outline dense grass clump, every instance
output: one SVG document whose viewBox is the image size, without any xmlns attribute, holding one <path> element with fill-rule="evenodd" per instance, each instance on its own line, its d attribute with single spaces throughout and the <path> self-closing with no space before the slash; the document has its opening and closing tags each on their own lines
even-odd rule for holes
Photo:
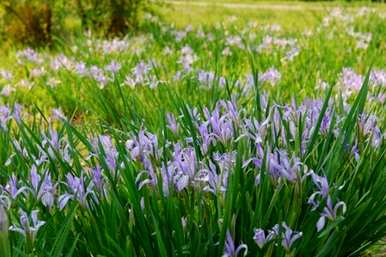
<svg viewBox="0 0 386 257">
<path fill-rule="evenodd" d="M 149 16 L 144 27 L 147 32 L 139 36 L 105 41 L 88 35 L 78 39 L 57 53 L 27 49 L 8 52 L 1 71 L 0 142 L 0 256 L 319 256 L 359 256 L 386 235 L 386 176 L 384 132 L 385 128 L 384 106 L 386 79 L 384 53 L 384 17 L 373 10 L 361 9 L 348 13 L 335 9 L 307 31 L 297 32 L 284 30 L 277 24 L 239 24 L 233 17 L 214 27 L 187 27 L 181 30 Z"/>
</svg>

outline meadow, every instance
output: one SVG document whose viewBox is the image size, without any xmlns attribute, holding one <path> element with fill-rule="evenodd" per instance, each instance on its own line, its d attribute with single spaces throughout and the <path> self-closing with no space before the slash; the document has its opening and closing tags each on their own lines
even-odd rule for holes
<svg viewBox="0 0 386 257">
<path fill-rule="evenodd" d="M 213 4 L 209 1 L 205 6 L 194 3 L 169 3 L 159 7 L 156 14 L 144 14 L 140 32 L 110 39 L 87 31 L 67 40 L 57 38 L 52 48 L 32 48 L 8 44 L 0 50 L 0 256 L 99 256 L 195 256 L 200 257 L 275 256 L 383 256 L 386 231 L 386 146 L 385 142 L 386 56 L 386 8 L 381 4 L 352 5 L 333 3 L 247 3 L 255 6 L 225 6 L 221 3 Z"/>
</svg>

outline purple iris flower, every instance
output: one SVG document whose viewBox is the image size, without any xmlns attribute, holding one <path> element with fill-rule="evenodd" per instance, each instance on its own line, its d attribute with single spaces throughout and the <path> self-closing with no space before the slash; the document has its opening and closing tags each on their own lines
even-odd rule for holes
<svg viewBox="0 0 386 257">
<path fill-rule="evenodd" d="M 97 166 L 91 170 L 92 181 L 94 185 L 99 192 L 104 192 L 104 178 L 100 166 Z"/>
<path fill-rule="evenodd" d="M 143 130 L 141 130 L 138 134 L 138 136 L 128 140 L 126 143 L 126 148 L 130 154 L 132 159 L 135 160 L 141 160 L 148 156 L 152 155 L 157 158 L 159 157 L 160 153 L 160 149 L 158 149 L 158 140 L 156 136 L 150 133 Z"/>
<path fill-rule="evenodd" d="M 222 257 L 237 257 L 243 251 L 244 251 L 243 256 L 246 256 L 248 251 L 248 248 L 246 244 L 242 244 L 237 247 L 236 247 L 234 242 L 232 236 L 228 230 L 226 234 L 226 239 L 224 249 L 224 253 Z"/>
<path fill-rule="evenodd" d="M 259 247 L 259 248 L 263 248 L 266 243 L 267 243 L 267 239 L 265 233 L 265 231 L 264 230 L 259 228 L 254 230 L 254 234 L 253 238 L 256 243 Z"/>
<path fill-rule="evenodd" d="M 35 165 L 31 168 L 30 175 L 30 179 L 32 187 L 31 189 L 37 200 L 41 200 L 44 206 L 48 207 L 49 208 L 53 206 L 54 202 L 54 198 L 56 191 L 56 185 L 52 184 L 51 176 L 47 171 L 42 180 L 41 176 L 37 173 L 37 169 Z"/>
<path fill-rule="evenodd" d="M 38 210 L 33 210 L 29 216 L 25 211 L 21 210 L 20 211 L 19 218 L 19 222 L 20 226 L 15 225 L 9 226 L 9 230 L 17 232 L 25 236 L 33 241 L 36 235 L 39 230 L 45 223 L 45 222 L 38 219 Z"/>
<path fill-rule="evenodd" d="M 172 113 L 167 113 L 166 117 L 167 119 L 167 126 L 172 132 L 176 134 L 178 130 L 179 127 L 175 117 Z"/>
<path fill-rule="evenodd" d="M 280 72 L 276 69 L 272 67 L 263 73 L 259 76 L 259 80 L 261 83 L 266 82 L 270 83 L 272 85 L 276 85 L 281 78 L 281 76 Z"/>
<path fill-rule="evenodd" d="M 58 200 L 59 204 L 59 208 L 62 209 L 66 206 L 69 200 L 76 200 L 84 207 L 88 206 L 87 205 L 87 198 L 89 194 L 94 195 L 95 193 L 93 190 L 94 185 L 90 182 L 86 189 L 85 182 L 83 175 L 79 177 L 73 176 L 72 174 L 68 173 L 66 177 L 67 182 L 65 183 L 69 191 L 59 196 Z"/>
<path fill-rule="evenodd" d="M 96 153 L 103 153 L 104 157 L 105 157 L 105 161 L 110 171 L 115 171 L 117 167 L 118 152 L 115 147 L 110 136 L 106 135 L 100 135 L 93 143 L 94 150 Z M 101 147 L 102 152 L 99 149 L 99 143 Z"/>
<path fill-rule="evenodd" d="M 283 149 L 279 150 L 277 150 L 272 153 L 268 155 L 269 169 L 270 173 L 274 178 L 278 178 L 282 177 L 292 182 L 296 181 L 300 168 L 301 163 L 299 159 L 295 156 L 290 159 L 287 152 Z"/>
<path fill-rule="evenodd" d="M 260 247 L 258 248 L 263 248 L 265 244 L 266 244 L 272 240 L 273 240 L 279 236 L 279 232 L 280 228 L 279 224 L 277 224 L 273 226 L 271 230 L 269 230 L 267 236 L 264 230 L 260 228 L 254 230 L 254 234 L 253 238 L 258 246 Z"/>
<path fill-rule="evenodd" d="M 210 145 L 215 142 L 215 138 L 214 137 L 208 130 L 208 126 L 206 123 L 202 123 L 198 128 L 202 141 L 200 148 L 201 146 L 201 152 L 204 154 L 206 154 L 208 150 Z"/>
<path fill-rule="evenodd" d="M 14 200 L 21 194 L 26 194 L 26 193 L 28 189 L 27 187 L 20 187 L 19 189 L 17 183 L 18 185 L 17 177 L 13 174 L 10 178 L 8 182 L 5 187 L 5 191 L 6 191 L 11 199 Z"/>
<path fill-rule="evenodd" d="M 145 158 L 144 156 L 143 163 L 145 170 L 139 173 L 136 178 L 136 183 L 138 184 L 138 188 L 140 189 L 144 186 L 148 184 L 152 185 L 153 186 L 157 184 L 157 177 L 152 164 L 150 160 L 146 157 Z M 143 175 L 148 176 L 144 179 L 142 179 Z"/>
<path fill-rule="evenodd" d="M 320 203 L 316 198 L 317 196 L 321 196 L 323 199 L 327 199 L 329 192 L 329 186 L 328 182 L 327 177 L 325 177 L 319 176 L 312 171 L 311 170 L 311 175 L 313 183 L 315 184 L 318 189 L 318 191 L 314 192 L 309 198 L 307 203 L 313 206 L 312 210 L 314 210 L 319 207 Z"/>
<path fill-rule="evenodd" d="M 324 208 L 318 221 L 316 225 L 317 229 L 318 232 L 322 230 L 324 228 L 326 221 L 326 219 L 333 220 L 334 220 L 337 218 L 339 209 L 341 209 L 343 215 L 346 211 L 346 204 L 342 201 L 340 201 L 334 206 L 330 197 L 328 197 L 327 200 L 327 204 Z"/>
<path fill-rule="evenodd" d="M 204 191 L 209 192 L 215 194 L 218 192 L 225 192 L 227 188 L 228 172 L 229 171 L 225 171 L 222 173 L 218 174 L 218 172 L 216 166 L 213 162 L 210 161 L 208 166 L 200 171 L 199 175 L 197 179 L 198 180 L 204 182 L 208 184 L 203 188 Z"/>
<path fill-rule="evenodd" d="M 11 119 L 11 110 L 6 106 L 0 106 L 0 128 L 6 129 L 8 121 Z"/>
<path fill-rule="evenodd" d="M 288 251 L 291 247 L 295 241 L 301 238 L 303 233 L 294 231 L 290 228 L 286 225 L 288 224 L 283 223 L 282 225 L 285 229 L 285 232 L 283 233 L 282 246 Z"/>
</svg>

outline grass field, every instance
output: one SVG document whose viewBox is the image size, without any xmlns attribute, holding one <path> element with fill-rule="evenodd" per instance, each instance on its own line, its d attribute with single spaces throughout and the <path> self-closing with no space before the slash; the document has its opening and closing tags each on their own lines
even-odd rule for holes
<svg viewBox="0 0 386 257">
<path fill-rule="evenodd" d="M 163 256 L 214 256 L 225 257 L 248 256 L 319 256 L 383 256 L 386 231 L 386 162 L 385 154 L 386 38 L 385 6 L 372 4 L 312 3 L 233 1 L 197 1 L 191 2 L 171 1 L 155 10 L 160 16 L 146 15 L 140 32 L 109 40 L 86 32 L 67 39 L 58 39 L 52 48 L 30 49 L 7 43 L 1 50 L 0 81 L 0 256 Z"/>
</svg>

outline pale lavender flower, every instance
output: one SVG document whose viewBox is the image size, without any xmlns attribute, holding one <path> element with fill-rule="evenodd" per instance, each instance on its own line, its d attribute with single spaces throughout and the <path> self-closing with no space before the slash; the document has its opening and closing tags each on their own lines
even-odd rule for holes
<svg viewBox="0 0 386 257">
<path fill-rule="evenodd" d="M 166 114 L 167 122 L 167 126 L 173 133 L 177 133 L 179 127 L 175 117 L 172 113 L 168 113 Z"/>
<path fill-rule="evenodd" d="M 37 78 L 42 76 L 46 74 L 46 71 L 44 67 L 38 67 L 40 68 L 35 68 L 30 71 L 30 76 L 33 78 Z"/>
<path fill-rule="evenodd" d="M 33 241 L 35 239 L 36 235 L 41 227 L 45 224 L 45 221 L 42 221 L 38 219 L 38 210 L 33 210 L 29 216 L 25 211 L 21 210 L 19 212 L 19 222 L 20 226 L 15 225 L 9 226 L 9 230 L 17 232 L 25 236 L 31 240 Z"/>
<path fill-rule="evenodd" d="M 185 72 L 187 72 L 191 71 L 192 67 L 191 69 L 192 64 L 196 61 L 197 58 L 192 49 L 188 46 L 184 46 L 181 50 L 181 55 L 179 60 L 178 63 L 182 64 L 183 67 Z"/>
<path fill-rule="evenodd" d="M 108 65 L 106 65 L 104 69 L 107 71 L 112 73 L 115 74 L 121 69 L 121 64 L 115 61 L 111 61 Z"/>
<path fill-rule="evenodd" d="M 14 92 L 16 92 L 16 89 L 10 85 L 7 85 L 3 87 L 0 94 L 7 97 L 11 95 Z"/>
<path fill-rule="evenodd" d="M 25 59 L 32 63 L 39 64 L 41 64 L 43 61 L 39 56 L 37 52 L 30 48 L 27 48 L 25 49 L 16 53 L 16 57 L 17 57 L 19 62 L 23 64 L 22 59 Z"/>
<path fill-rule="evenodd" d="M 285 229 L 285 231 L 283 234 L 282 245 L 288 252 L 289 250 L 295 241 L 302 237 L 303 233 L 294 231 L 290 228 L 286 225 L 288 224 L 283 223 L 282 225 Z"/>
<path fill-rule="evenodd" d="M 210 111 L 206 108 L 204 109 L 204 113 L 208 123 L 211 125 L 212 131 L 212 135 L 217 139 L 223 143 L 225 144 L 226 143 L 233 138 L 234 133 L 232 116 L 226 113 L 227 114 L 220 115 L 220 111 L 221 105 L 217 105 L 213 112 L 211 114 Z"/>
<path fill-rule="evenodd" d="M 94 65 L 90 68 L 90 74 L 93 79 L 99 83 L 100 87 L 101 88 L 105 88 L 103 87 L 107 84 L 108 80 L 103 71 L 103 70 L 98 67 Z"/>
<path fill-rule="evenodd" d="M 363 83 L 363 77 L 360 75 L 356 73 L 350 68 L 343 68 L 338 82 L 342 89 L 345 96 L 349 96 L 354 92 L 358 92 L 360 89 Z"/>
<path fill-rule="evenodd" d="M 226 45 L 231 46 L 235 46 L 241 49 L 243 49 L 243 46 L 241 37 L 237 36 L 230 36 L 226 38 Z"/>
<path fill-rule="evenodd" d="M 135 66 L 133 70 L 133 74 L 136 79 L 135 79 L 137 83 L 140 83 L 144 81 L 146 76 L 150 70 L 151 66 L 143 61 L 141 61 Z"/>
<path fill-rule="evenodd" d="M 197 78 L 200 83 L 208 86 L 212 85 L 216 78 L 215 74 L 213 72 L 209 71 L 207 71 L 199 70 L 198 73 Z"/>
<path fill-rule="evenodd" d="M 300 50 L 298 47 L 292 47 L 286 54 L 284 58 L 285 61 L 292 61 L 298 54 L 299 56 Z"/>
<path fill-rule="evenodd" d="M 108 54 L 119 52 L 122 52 L 128 49 L 129 45 L 129 43 L 127 40 L 123 39 L 118 39 L 116 38 L 112 40 L 104 40 L 101 45 L 101 47 L 103 51 L 103 53 Z"/>
<path fill-rule="evenodd" d="M 52 129 L 50 129 L 49 132 L 49 136 L 45 135 L 43 135 L 44 139 L 42 142 L 42 146 L 45 147 L 46 145 L 48 149 L 47 151 L 49 156 L 54 159 L 56 158 L 56 152 L 60 152 L 61 148 L 59 136 L 56 130 Z M 44 155 L 46 154 L 44 150 L 42 148 L 42 151 Z"/>
<path fill-rule="evenodd" d="M 6 70 L 0 70 L 0 78 L 1 76 L 4 80 L 11 81 L 13 77 L 13 75 L 10 71 Z"/>
<path fill-rule="evenodd" d="M 57 108 L 53 108 L 51 111 L 52 113 L 52 118 L 56 120 L 66 120 L 66 116 L 63 114 L 62 110 Z"/>
<path fill-rule="evenodd" d="M 75 69 L 76 73 L 81 76 L 86 76 L 88 74 L 88 70 L 85 64 L 86 63 L 80 62 L 76 64 Z"/>
<path fill-rule="evenodd" d="M 281 75 L 279 71 L 278 70 L 274 68 L 270 68 L 259 76 L 259 80 L 261 83 L 266 82 L 271 84 L 272 85 L 276 85 L 279 81 L 281 79 Z"/>
<path fill-rule="evenodd" d="M 385 70 L 375 69 L 371 71 L 370 74 L 369 81 L 370 79 L 371 84 L 375 86 L 386 87 L 386 72 Z"/>
<path fill-rule="evenodd" d="M 243 256 L 246 256 L 248 251 L 248 248 L 246 244 L 242 244 L 237 247 L 236 247 L 234 242 L 232 236 L 228 230 L 226 234 L 226 239 L 224 249 L 224 253 L 222 257 L 237 257 L 243 250 Z"/>
<path fill-rule="evenodd" d="M 324 176 L 324 177 L 319 176 L 313 172 L 312 171 L 311 175 L 313 182 L 318 188 L 323 198 L 326 198 L 328 195 L 329 191 L 329 187 L 327 179 L 328 178 Z"/>
<path fill-rule="evenodd" d="M 6 129 L 8 121 L 11 119 L 11 110 L 6 106 L 0 106 L 0 128 Z"/>
</svg>

